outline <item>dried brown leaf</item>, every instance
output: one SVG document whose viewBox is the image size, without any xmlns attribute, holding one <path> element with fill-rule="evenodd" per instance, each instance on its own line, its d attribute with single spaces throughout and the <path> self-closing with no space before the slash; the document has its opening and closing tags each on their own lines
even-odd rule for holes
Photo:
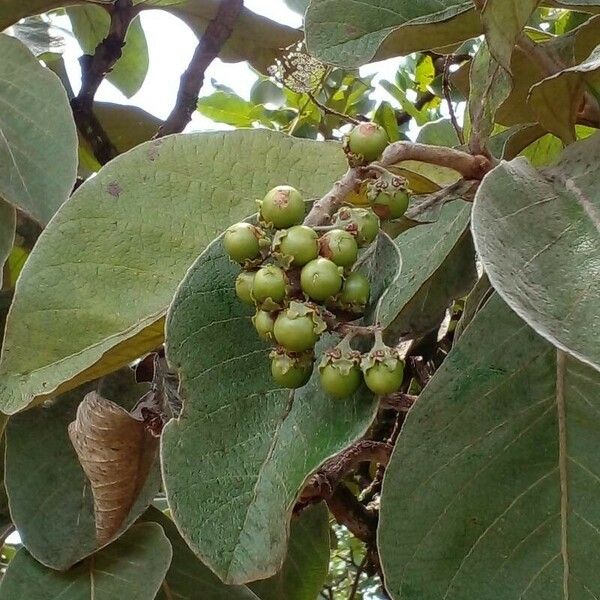
<svg viewBox="0 0 600 600">
<path fill-rule="evenodd" d="M 158 438 L 148 431 L 144 423 L 136 419 L 123 408 L 94 392 L 89 392 L 78 407 L 76 420 L 69 425 L 69 435 L 83 469 L 91 484 L 94 501 L 97 541 L 102 545 L 110 541 L 120 528 L 132 507 L 145 482 L 155 458 L 158 446 Z"/>
</svg>

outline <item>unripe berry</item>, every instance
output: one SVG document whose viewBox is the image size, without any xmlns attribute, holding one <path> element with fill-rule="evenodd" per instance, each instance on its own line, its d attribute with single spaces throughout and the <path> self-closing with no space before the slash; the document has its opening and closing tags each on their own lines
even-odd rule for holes
<svg viewBox="0 0 600 600">
<path fill-rule="evenodd" d="M 260 254 L 261 245 L 259 241 L 262 235 L 261 230 L 250 223 L 241 222 L 231 226 L 226 231 L 223 238 L 223 246 L 231 259 L 241 264 L 256 259 Z"/>
<path fill-rule="evenodd" d="M 347 143 L 348 150 L 354 155 L 363 158 L 365 162 L 371 162 L 377 160 L 381 155 L 389 143 L 389 139 L 385 130 L 375 123 L 360 123 L 352 129 L 348 136 Z"/>
<path fill-rule="evenodd" d="M 235 286 L 236 296 L 244 303 L 250 305 L 254 305 L 254 301 L 252 297 L 252 288 L 256 272 L 252 271 L 242 271 L 236 279 Z"/>
<path fill-rule="evenodd" d="M 311 228 L 303 225 L 297 225 L 285 230 L 278 231 L 273 242 L 273 253 L 286 267 L 293 266 L 303 266 L 318 256 L 319 245 L 317 233 Z"/>
<path fill-rule="evenodd" d="M 252 296 L 257 304 L 261 305 L 267 303 L 266 308 L 274 308 L 282 303 L 286 296 L 287 281 L 283 270 L 275 265 L 267 265 L 262 267 L 256 272 L 253 283 L 252 292 Z"/>
<path fill-rule="evenodd" d="M 273 332 L 275 319 L 270 312 L 262 310 L 258 310 L 252 319 L 253 324 L 259 336 L 266 341 L 271 341 L 274 339 Z"/>
<path fill-rule="evenodd" d="M 324 234 L 319 240 L 321 256 L 330 260 L 340 267 L 350 267 L 356 262 L 358 255 L 358 245 L 353 235 L 346 231 L 339 229 L 334 229 Z"/>
<path fill-rule="evenodd" d="M 324 258 L 317 258 L 303 267 L 300 276 L 300 280 L 302 291 L 310 298 L 319 302 L 324 302 L 337 294 L 340 290 L 342 286 L 342 281 L 341 268 L 331 261 Z"/>
<path fill-rule="evenodd" d="M 275 321 L 273 333 L 277 342 L 287 350 L 291 352 L 304 352 L 308 350 L 312 350 L 319 339 L 321 333 L 325 330 L 326 326 L 316 311 L 308 305 L 298 302 L 292 301 L 288 309 L 281 312 Z"/>
<path fill-rule="evenodd" d="M 260 217 L 263 222 L 270 226 L 280 229 L 287 228 L 301 223 L 304 217 L 305 207 L 303 198 L 299 191 L 292 187 L 285 185 L 281 185 L 276 187 L 269 191 L 260 203 Z"/>
<path fill-rule="evenodd" d="M 313 368 L 313 358 L 311 354 L 297 355 L 289 355 L 279 350 L 275 350 L 270 355 L 272 360 L 271 367 L 271 372 L 275 381 L 284 388 L 295 389 L 302 387 L 307 383 L 311 376 Z"/>
</svg>

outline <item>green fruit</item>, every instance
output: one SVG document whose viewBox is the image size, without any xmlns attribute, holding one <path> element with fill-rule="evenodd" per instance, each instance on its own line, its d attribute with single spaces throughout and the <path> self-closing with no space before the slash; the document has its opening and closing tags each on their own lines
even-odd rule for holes
<svg viewBox="0 0 600 600">
<path fill-rule="evenodd" d="M 352 154 L 362 156 L 366 162 L 371 162 L 377 160 L 381 155 L 389 143 L 389 139 L 385 129 L 374 123 L 361 123 L 352 129 L 348 137 L 348 148 Z"/>
<path fill-rule="evenodd" d="M 352 272 L 345 279 L 339 298 L 340 304 L 356 307 L 364 307 L 368 303 L 370 292 L 370 284 L 368 278 L 360 272 Z"/>
<path fill-rule="evenodd" d="M 291 265 L 296 266 L 302 266 L 306 264 L 317 257 L 319 249 L 318 235 L 312 228 L 302 225 L 296 225 L 285 231 L 279 232 L 282 234 L 275 244 L 274 250 L 291 260 Z"/>
<path fill-rule="evenodd" d="M 255 275 L 252 288 L 252 296 L 256 303 L 262 304 L 270 299 L 273 303 L 278 304 L 282 302 L 286 296 L 286 279 L 284 271 L 275 265 L 266 265 L 258 270 Z"/>
<path fill-rule="evenodd" d="M 356 240 L 359 247 L 367 246 L 373 242 L 377 236 L 380 226 L 379 218 L 376 214 L 369 210 L 356 208 L 357 209 L 351 209 L 353 219 L 357 226 L 357 231 Z"/>
<path fill-rule="evenodd" d="M 242 264 L 246 261 L 256 259 L 260 254 L 260 249 L 259 238 L 262 236 L 260 230 L 252 224 L 242 222 L 229 227 L 224 234 L 223 245 L 229 256 L 235 261 Z"/>
<path fill-rule="evenodd" d="M 275 321 L 274 328 L 274 336 L 277 342 L 287 350 L 291 352 L 302 352 L 313 349 L 319 338 L 318 330 L 312 313 L 300 314 L 294 309 L 288 308 L 280 313 Z"/>
<path fill-rule="evenodd" d="M 303 198 L 299 191 L 292 187 L 286 185 L 282 185 L 274 188 L 268 192 L 260 204 L 260 216 L 262 221 L 278 229 L 287 228 L 299 224 L 303 221 L 305 212 L 305 207 Z"/>
<path fill-rule="evenodd" d="M 371 366 L 363 369 L 365 382 L 369 389 L 379 396 L 387 395 L 398 391 L 402 385 L 404 369 L 403 362 L 397 359 L 388 359 L 380 362 L 376 362 Z"/>
<path fill-rule="evenodd" d="M 259 336 L 266 341 L 273 341 L 273 332 L 275 319 L 269 311 L 258 310 L 252 319 L 253 324 Z"/>
<path fill-rule="evenodd" d="M 319 369 L 321 386 L 326 393 L 335 398 L 344 398 L 350 396 L 359 388 L 361 381 L 361 372 L 358 366 L 353 366 L 347 370 L 340 369 L 335 363 L 331 363 Z"/>
<path fill-rule="evenodd" d="M 372 204 L 372 210 L 383 220 L 397 219 L 404 215 L 409 205 L 410 198 L 408 193 L 404 190 L 393 192 L 380 192 Z"/>
<path fill-rule="evenodd" d="M 272 359 L 271 368 L 271 372 L 274 379 L 278 384 L 285 388 L 292 389 L 300 388 L 306 384 L 310 378 L 313 370 L 312 361 L 303 359 L 295 359 L 283 354 L 277 354 Z"/>
<path fill-rule="evenodd" d="M 244 304 L 255 305 L 252 295 L 252 288 L 256 272 L 252 271 L 242 271 L 236 279 L 235 286 L 236 295 Z"/>
<path fill-rule="evenodd" d="M 302 268 L 300 280 L 302 290 L 307 296 L 316 301 L 323 302 L 336 295 L 340 290 L 342 286 L 342 278 L 339 267 L 333 261 L 323 258 L 317 258 L 306 265 Z"/>
<path fill-rule="evenodd" d="M 356 262 L 358 255 L 358 246 L 356 241 L 352 235 L 348 232 L 340 229 L 335 229 L 324 234 L 320 239 L 320 255 L 330 260 L 340 267 L 350 267 Z"/>
</svg>

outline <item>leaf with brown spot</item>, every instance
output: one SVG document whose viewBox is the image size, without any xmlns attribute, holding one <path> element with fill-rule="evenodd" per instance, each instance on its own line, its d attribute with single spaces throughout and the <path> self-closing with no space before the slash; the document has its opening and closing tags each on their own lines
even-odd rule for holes
<svg viewBox="0 0 600 600">
<path fill-rule="evenodd" d="M 78 408 L 76 420 L 69 425 L 69 435 L 83 469 L 91 483 L 94 502 L 97 540 L 101 544 L 108 542 L 119 529 L 130 510 L 148 475 L 158 447 L 158 439 L 148 432 L 143 422 L 137 420 L 123 408 L 94 392 L 89 392 Z"/>
</svg>

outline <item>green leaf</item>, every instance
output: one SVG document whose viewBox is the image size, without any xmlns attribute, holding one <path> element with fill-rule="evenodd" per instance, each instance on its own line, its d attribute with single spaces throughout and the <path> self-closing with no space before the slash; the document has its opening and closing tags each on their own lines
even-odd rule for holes
<svg viewBox="0 0 600 600">
<path fill-rule="evenodd" d="M 433 61 L 430 55 L 423 55 L 417 64 L 415 71 L 415 81 L 418 91 L 425 92 L 436 77 L 436 73 Z"/>
<path fill-rule="evenodd" d="M 469 111 L 471 122 L 471 136 L 470 145 L 474 152 L 479 153 L 486 148 L 489 139 L 494 129 L 495 116 L 498 109 L 508 97 L 512 88 L 512 81 L 509 72 L 493 58 L 489 50 L 488 45 L 484 40 L 471 63 L 470 79 Z"/>
<path fill-rule="evenodd" d="M 382 126 L 385 130 L 390 141 L 393 142 L 398 141 L 400 137 L 399 129 L 395 111 L 390 103 L 384 101 L 380 104 L 375 113 L 373 119 L 374 122 Z"/>
<path fill-rule="evenodd" d="M 3 278 L 3 267 L 12 249 L 15 237 L 16 223 L 16 211 L 12 206 L 0 199 L 0 289 L 2 288 Z"/>
<path fill-rule="evenodd" d="M 292 519 L 290 533 L 290 539 L 286 559 L 282 568 L 276 575 L 271 578 L 252 583 L 250 587 L 261 600 L 315 600 L 323 587 L 328 573 L 330 553 L 330 539 L 328 510 L 324 502 L 302 511 L 301 515 Z"/>
<path fill-rule="evenodd" d="M 487 0 L 481 15 L 486 38 L 490 53 L 505 71 L 511 72 L 511 58 L 518 38 L 538 4 L 541 0 Z"/>
<path fill-rule="evenodd" d="M 25 546 L 38 561 L 49 567 L 64 570 L 98 549 L 94 519 L 94 508 L 90 485 L 77 458 L 67 432 L 68 424 L 75 420 L 77 407 L 87 392 L 98 388 L 98 384 L 89 384 L 60 397 L 50 405 L 35 408 L 10 418 L 6 433 L 5 480 L 12 517 Z M 128 369 L 123 373 L 116 374 L 101 384 L 101 392 L 130 410 L 147 388 L 134 382 L 132 372 Z M 120 532 L 127 528 L 145 510 L 160 487 L 160 476 L 157 461 Z"/>
<path fill-rule="evenodd" d="M 264 106 L 248 101 L 241 97 L 235 94 L 221 91 L 217 91 L 210 95 L 202 97 L 198 100 L 197 107 L 198 112 L 208 118 L 216 122 L 224 123 L 236 127 L 251 127 L 257 123 L 263 123 L 268 121 Z"/>
<path fill-rule="evenodd" d="M 198 600 L 260 600 L 257 596 L 245 586 L 229 586 L 224 584 L 195 556 L 181 536 L 172 520 L 155 508 L 150 507 L 139 520 L 146 522 L 155 522 L 161 526 L 171 545 L 173 553 L 172 562 L 155 600 Z"/>
<path fill-rule="evenodd" d="M 471 0 L 422 0 L 418 2 L 411 0 L 398 0 L 394 3 L 384 6 L 379 0 L 366 0 L 362 2 L 351 0 L 327 0 L 317 2 L 313 0 L 309 6 L 305 18 L 306 42 L 310 52 L 325 62 L 344 67 L 353 68 L 367 63 L 372 59 L 383 42 L 395 31 L 395 36 L 387 42 L 390 46 L 405 34 L 421 38 L 420 45 L 429 47 L 442 46 L 466 39 L 473 36 L 471 21 L 466 29 L 462 26 L 455 31 L 448 27 L 448 21 L 473 9 Z M 441 24 L 448 29 L 439 39 L 436 35 L 435 24 Z M 408 54 L 412 49 L 407 52 L 396 52 L 400 54 Z M 401 42 L 406 47 L 410 47 L 405 41 Z M 468 31 L 467 37 L 462 37 Z M 414 27 L 417 31 L 410 31 Z"/>
<path fill-rule="evenodd" d="M 53 571 L 36 562 L 25 549 L 20 550 L 10 563 L 0 586 L 0 600 L 73 600 L 112 600 L 119 598 L 130 600 L 147 600 L 155 597 L 170 563 L 172 553 L 170 545 L 160 526 L 154 523 L 143 523 L 136 526 L 108 547 L 65 573 Z"/>
<path fill-rule="evenodd" d="M 362 436 L 374 416 L 375 404 L 363 389 L 346 401 L 341 412 L 339 402 L 326 397 L 319 386 L 317 372 L 306 386 L 294 392 L 278 388 L 270 376 L 269 346 L 258 338 L 250 320 L 251 310 L 236 299 L 234 283 L 239 267 L 233 265 L 224 253 L 220 240 L 216 240 L 189 271 L 172 304 L 167 321 L 167 354 L 170 362 L 180 373 L 184 407 L 181 416 L 167 424 L 163 433 L 161 450 L 164 483 L 173 517 L 191 548 L 225 583 L 243 583 L 276 574 L 285 559 L 289 518 L 299 490 L 308 475 L 325 460 Z M 318 347 L 318 354 L 335 342 L 326 335 Z"/>
<path fill-rule="evenodd" d="M 462 201 L 455 201 L 444 205 L 439 218 L 435 223 L 419 225 L 401 234 L 394 240 L 402 257 L 402 267 L 399 276 L 382 297 L 379 310 L 379 320 L 385 328 L 386 336 L 393 341 L 406 334 L 416 335 L 425 333 L 440 324 L 452 300 L 465 294 L 476 281 L 473 247 L 468 230 L 471 204 Z"/>
<path fill-rule="evenodd" d="M 0 370 L 0 408 L 9 414 L 25 408 L 38 396 L 63 391 L 111 371 L 155 348 L 162 342 L 161 318 L 185 272 L 210 241 L 230 224 L 255 212 L 255 199 L 263 196 L 269 188 L 285 182 L 300 189 L 307 198 L 324 194 L 346 169 L 344 155 L 338 144 L 301 140 L 266 130 L 236 131 L 171 136 L 144 144 L 108 163 L 96 176 L 83 183 L 41 236 L 22 272 L 7 325 Z"/>
<path fill-rule="evenodd" d="M 599 546 L 600 512 L 598 503 L 600 462 L 598 453 L 600 376 L 596 371 L 556 350 L 519 319 L 496 294 L 484 305 L 433 377 L 408 416 L 386 473 L 381 500 L 379 547 L 388 590 L 396 600 L 526 600 L 594 597 L 600 593 L 596 556 L 593 550 Z"/>
<path fill-rule="evenodd" d="M 423 144 L 453 147 L 458 146 L 460 142 L 450 119 L 443 118 L 436 121 L 431 121 L 425 124 L 420 130 L 416 141 Z"/>
<path fill-rule="evenodd" d="M 115 146 L 119 153 L 123 153 L 140 144 L 151 139 L 157 132 L 162 123 L 160 119 L 138 107 L 134 106 L 100 102 L 94 102 L 94 112 L 111 141 Z"/>
<path fill-rule="evenodd" d="M 595 158 L 600 152 L 600 133 L 570 146 L 552 168 L 537 172 L 526 159 L 520 158 L 500 165 L 487 176 L 478 191 L 473 211 L 473 230 L 478 253 L 494 287 L 506 301 L 530 326 L 557 346 L 600 370 L 600 310 L 600 248 L 598 241 L 600 226 L 600 195 Z"/>
<path fill-rule="evenodd" d="M 139 18 L 135 18 L 128 28 L 121 56 L 106 78 L 122 92 L 128 98 L 132 97 L 141 87 L 147 75 L 149 60 L 147 41 Z M 93 55 L 96 48 L 104 39 L 108 33 L 110 25 L 110 15 L 103 7 L 95 5 L 87 5 L 67 8 L 67 14 L 70 20 L 74 34 L 78 41 L 84 53 Z"/>
<path fill-rule="evenodd" d="M 41 66 L 24 44 L 12 37 L 0 33 L 0 101 L 3 106 L 0 116 L 0 197 L 27 213 L 42 224 L 46 224 L 50 218 L 68 197 L 75 181 L 77 164 L 77 141 L 75 127 L 66 94 L 59 80 L 53 73 Z"/>
<path fill-rule="evenodd" d="M 538 121 L 546 130 L 560 138 L 566 143 L 570 143 L 576 140 L 575 127 L 585 92 L 590 90 L 596 97 L 600 97 L 600 46 L 597 46 L 586 60 L 577 66 L 566 69 L 532 87 L 528 101 L 532 109 L 536 112 Z"/>
</svg>

